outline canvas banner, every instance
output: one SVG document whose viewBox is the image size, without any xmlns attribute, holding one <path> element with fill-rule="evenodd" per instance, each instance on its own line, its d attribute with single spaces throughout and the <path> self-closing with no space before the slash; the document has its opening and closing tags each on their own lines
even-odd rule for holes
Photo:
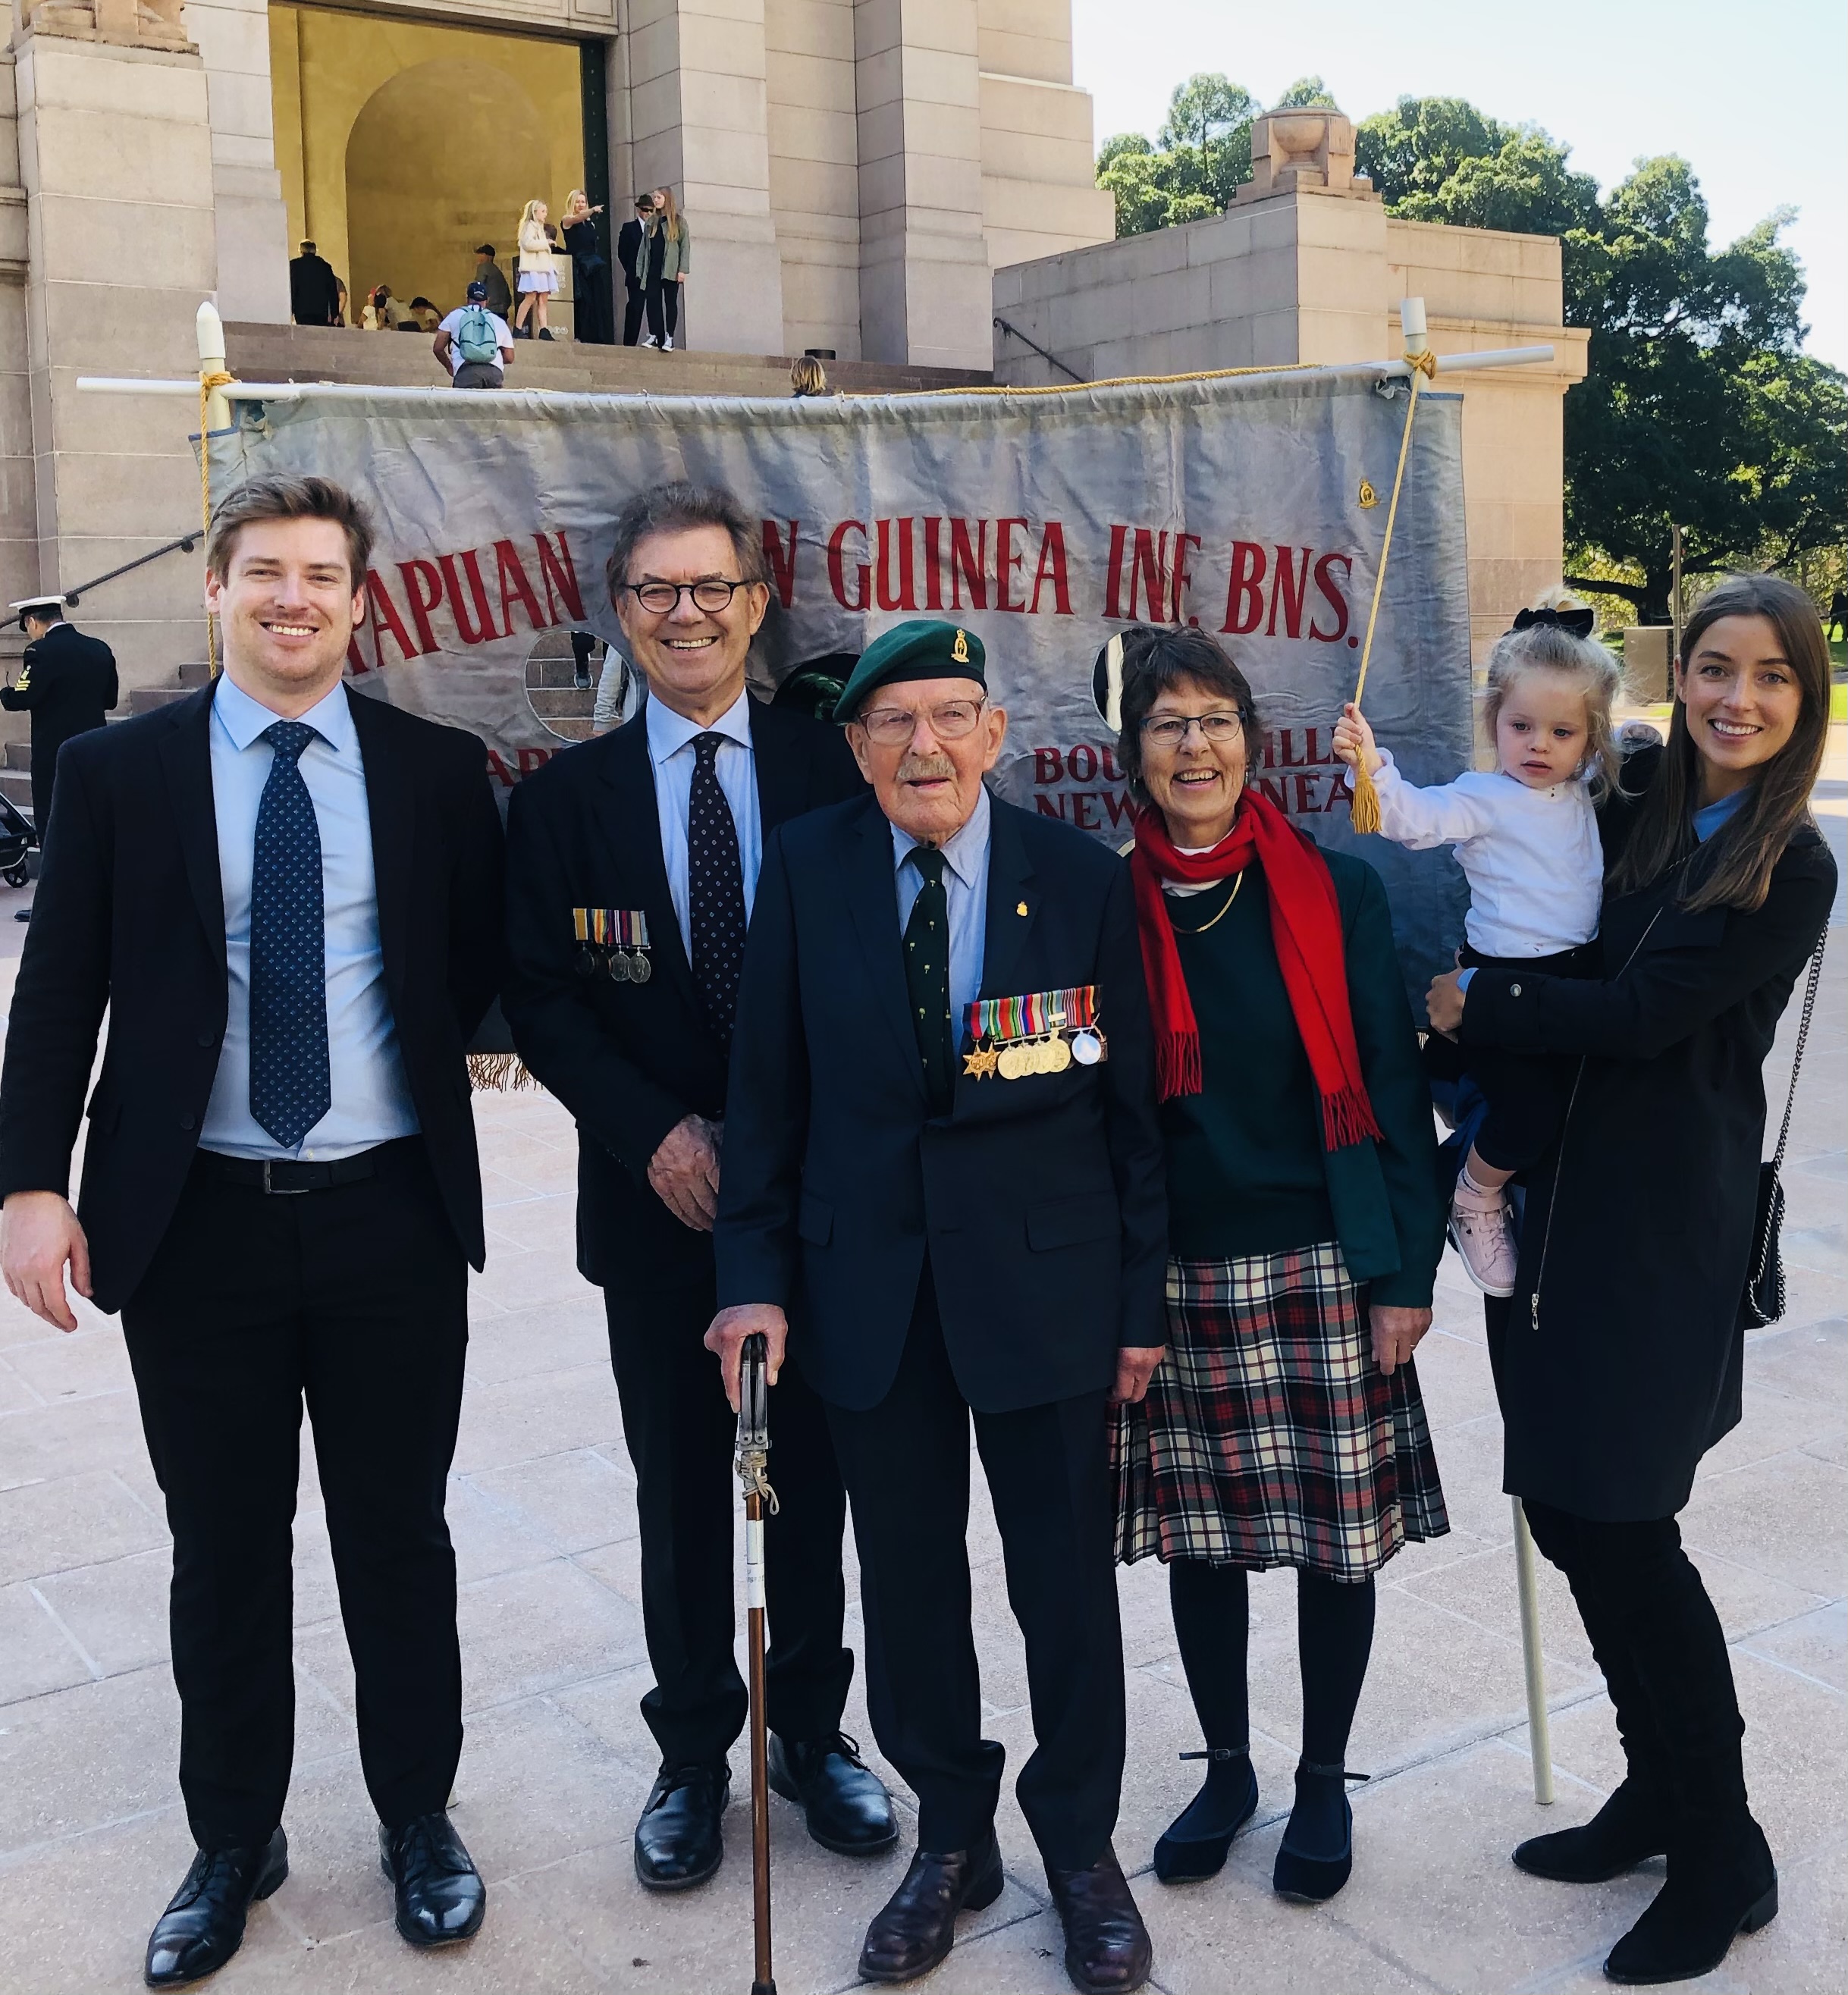
<svg viewBox="0 0 1848 1995">
<path fill-rule="evenodd" d="M 761 525 L 771 602 L 751 658 L 754 685 L 766 698 L 812 661 L 838 674 L 881 630 L 910 616 L 939 616 L 981 634 L 992 695 L 1009 713 L 1008 740 L 994 780 L 1001 795 L 1115 844 L 1128 838 L 1131 805 L 1091 686 L 1098 648 L 1132 622 L 1198 627 L 1221 641 L 1251 676 L 1265 730 L 1252 775 L 1266 795 L 1329 846 L 1355 846 L 1331 728 L 1355 685 L 1409 398 L 1403 381 L 1302 374 L 1108 386 L 1048 395 L 1010 393 L 800 399 L 578 397 L 473 405 L 376 397 L 247 405 L 239 428 L 213 441 L 215 492 L 263 471 L 318 472 L 362 494 L 379 524 L 366 620 L 349 658 L 356 687 L 482 737 L 503 791 L 586 730 L 587 699 L 568 694 L 571 630 L 621 642 L 605 575 L 614 515 L 632 493 L 670 479 L 726 486 Z M 1368 716 L 1411 781 L 1444 781 L 1469 764 L 1472 735 L 1459 399 L 1433 393 L 1420 397 L 1365 695 Z M 1407 854 L 1372 838 L 1365 853 L 1386 877 L 1409 979 L 1420 979 L 1461 938 L 1462 881 L 1448 853 Z"/>
</svg>

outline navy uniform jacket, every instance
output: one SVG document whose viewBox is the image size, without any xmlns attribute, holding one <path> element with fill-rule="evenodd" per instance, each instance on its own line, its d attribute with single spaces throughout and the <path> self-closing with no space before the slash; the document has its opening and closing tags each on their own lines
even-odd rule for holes
<svg viewBox="0 0 1848 1995">
<path fill-rule="evenodd" d="M 25 648 L 19 683 L 13 688 L 0 688 L 0 709 L 32 713 L 32 782 L 35 824 L 42 844 L 46 834 L 59 754 L 66 740 L 101 727 L 119 698 L 116 662 L 109 646 L 60 620 Z"/>
<path fill-rule="evenodd" d="M 871 796 L 789 824 L 768 842 L 747 948 L 734 1047 L 716 1243 L 720 1305 L 771 1303 L 789 1310 L 802 1373 L 826 1400 L 857 1410 L 878 1404 L 895 1378 L 928 1251 L 946 1349 L 963 1396 L 981 1411 L 1008 1411 L 1109 1387 L 1120 1347 L 1163 1344 L 1166 1198 L 1155 1100 L 1153 1046 L 1128 870 L 1122 860 L 1075 830 L 994 800 L 982 996 L 1010 996 L 1095 985 L 1108 1059 L 1012 1080 L 957 1075 L 950 1114 L 931 1116 L 906 995 L 890 825 Z"/>
<path fill-rule="evenodd" d="M 662 1139 L 690 1112 L 714 1119 L 727 1116 L 726 1054 L 701 1015 L 665 874 L 645 720 L 640 716 L 617 730 L 558 754 L 514 791 L 508 821 L 508 978 L 503 1006 L 517 1050 L 530 1070 L 574 1115 L 579 1134 L 578 1265 L 588 1281 L 627 1292 L 644 1292 L 711 1280 L 712 1238 L 677 1219 L 647 1183 L 647 1167 Z M 752 702 L 751 724 L 761 824 L 765 841 L 785 819 L 864 791 L 843 733 L 795 712 Z M 580 973 L 572 912 L 577 907 L 641 912 L 647 920 L 651 977 L 643 984 Z M 724 1170 L 733 1164 L 728 1128 Z"/>
</svg>

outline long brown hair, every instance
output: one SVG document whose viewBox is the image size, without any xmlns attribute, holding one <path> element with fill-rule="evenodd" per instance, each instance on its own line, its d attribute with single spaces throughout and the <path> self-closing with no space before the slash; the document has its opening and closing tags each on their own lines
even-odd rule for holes
<svg viewBox="0 0 1848 1995">
<path fill-rule="evenodd" d="M 1770 622 L 1799 688 L 1802 702 L 1791 739 L 1778 754 L 1755 772 L 1749 799 L 1715 846 L 1712 864 L 1693 868 L 1681 904 L 1692 910 L 1719 906 L 1751 910 L 1764 905 L 1773 870 L 1795 833 L 1811 820 L 1810 799 L 1826 743 L 1830 680 L 1828 651 L 1815 604 L 1805 590 L 1771 575 L 1748 574 L 1722 581 L 1702 598 L 1685 627 L 1679 662 L 1684 676 L 1707 630 L 1724 617 L 1757 616 Z M 1620 894 L 1643 887 L 1697 849 L 1691 819 L 1700 795 L 1700 756 L 1688 729 L 1685 705 L 1678 688 L 1661 764 L 1638 812 L 1633 829 L 1610 876 L 1610 890 Z"/>
</svg>

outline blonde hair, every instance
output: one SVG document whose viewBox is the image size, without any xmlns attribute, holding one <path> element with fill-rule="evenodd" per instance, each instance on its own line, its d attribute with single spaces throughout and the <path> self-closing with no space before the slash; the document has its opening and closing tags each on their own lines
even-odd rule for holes
<svg viewBox="0 0 1848 1995">
<path fill-rule="evenodd" d="M 580 207 L 587 213 L 590 207 L 586 191 L 580 187 L 574 187 L 568 194 L 564 206 L 562 220 L 570 221 Z"/>
<path fill-rule="evenodd" d="M 812 355 L 805 355 L 795 360 L 791 366 L 792 394 L 796 397 L 823 396 L 828 393 L 828 385 L 825 370 L 821 362 Z"/>
<path fill-rule="evenodd" d="M 1561 583 L 1543 591 L 1529 606 L 1534 610 L 1550 609 L 1558 612 L 1592 612 L 1594 619 L 1591 634 L 1595 636 L 1600 625 L 1595 606 L 1568 585 Z"/>
<path fill-rule="evenodd" d="M 665 185 L 658 191 L 659 197 L 658 211 L 661 215 L 665 235 L 668 240 L 678 242 L 681 239 L 682 225 L 678 210 L 672 188 Z"/>
<path fill-rule="evenodd" d="M 1482 704 L 1482 727 L 1492 745 L 1501 709 L 1515 684 L 1526 673 L 1547 671 L 1576 682 L 1585 699 L 1588 740 L 1579 771 L 1585 776 L 1593 801 L 1600 801 L 1616 785 L 1620 762 L 1612 722 L 1612 706 L 1623 685 L 1623 669 L 1611 651 L 1592 637 L 1582 637 L 1556 624 L 1534 623 L 1522 630 L 1510 630 L 1497 640 L 1489 655 Z M 1587 607 L 1563 589 L 1553 589 L 1533 607 L 1565 611 Z"/>
<path fill-rule="evenodd" d="M 535 197 L 528 200 L 523 208 L 518 227 L 523 232 L 529 225 L 536 224 L 536 210 L 544 204 L 542 198 Z"/>
</svg>

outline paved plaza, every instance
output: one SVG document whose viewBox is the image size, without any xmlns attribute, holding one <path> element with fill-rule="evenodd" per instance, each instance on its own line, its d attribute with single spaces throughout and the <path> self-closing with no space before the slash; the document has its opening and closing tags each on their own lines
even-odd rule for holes
<svg viewBox="0 0 1848 1995">
<path fill-rule="evenodd" d="M 656 1763 L 637 1702 L 650 1681 L 641 1639 L 633 1491 L 597 1296 L 572 1268 L 573 1130 L 547 1096 L 479 1097 L 491 1258 L 473 1287 L 469 1385 L 448 1507 L 459 1555 L 468 1727 L 454 1816 L 489 1883 L 486 1928 L 466 1949 L 420 1957 L 397 1938 L 352 1739 L 352 1682 L 311 1458 L 304 1461 L 297 1538 L 297 1762 L 288 1812 L 290 1881 L 252 1915 L 244 1949 L 213 1985 L 225 1994 L 445 1990 L 496 1995 L 744 1990 L 751 1980 L 747 1772 L 739 1748 L 725 1869 L 704 1890 L 659 1898 L 635 1882 L 629 1838 Z M 1500 1437 L 1476 1297 L 1447 1258 L 1434 1328 L 1417 1358 L 1455 1529 L 1394 1561 L 1383 1578 L 1376 1651 L 1348 1762 L 1373 1778 L 1356 1791 L 1354 1880 L 1327 1907 L 1286 1906 L 1269 1887 L 1298 1739 L 1292 1578 L 1271 1573 L 1252 1585 L 1252 1701 L 1260 1811 L 1218 1880 L 1164 1890 L 1149 1871 L 1152 1843 L 1197 1784 L 1176 1755 L 1198 1743 L 1176 1653 L 1161 1570 L 1152 1562 L 1122 1574 L 1132 1750 L 1116 1846 L 1154 1934 L 1156 1986 L 1182 1995 L 1592 1990 L 1600 1959 L 1657 1887 L 1660 1864 L 1602 1888 L 1568 1887 L 1523 1877 L 1506 1859 L 1520 1838 L 1589 1816 L 1618 1775 L 1617 1741 L 1586 1645 L 1563 1586 L 1541 1569 L 1558 1805 L 1537 1809 L 1530 1787 L 1508 1501 L 1499 1492 Z M 179 1713 L 167 1664 L 168 1542 L 117 1324 L 86 1310 L 79 1333 L 61 1337 L 0 1296 L 0 1991 L 58 1995 L 138 1986 L 145 1935 L 192 1853 L 174 1783 Z M 1745 1423 L 1709 1457 L 1684 1522 L 1733 1643 L 1754 1801 L 1781 1864 L 1782 1914 L 1763 1935 L 1740 1943 L 1710 1986 L 1764 1995 L 1839 1988 L 1848 1975 L 1848 1262 L 1842 1220 L 1848 1160 L 1848 953 L 1841 906 L 1791 1142 L 1788 1316 L 1748 1343 Z M 859 1864 L 810 1845 L 795 1811 L 773 1800 L 778 1983 L 785 1995 L 850 1988 L 863 1928 L 903 1871 L 909 1849 Z M 1065 1990 L 1059 1925 L 1012 1793 L 1000 1821 L 1009 1884 L 928 1985 L 935 1995 L 1029 1995 Z M 970 1546 L 988 1725 L 1017 1770 L 1030 1737 L 1022 1647 L 1008 1611 L 996 1533 L 979 1502 Z M 1818 803 L 1840 857 L 1848 792 L 1839 738 Z M 1611 1185 L 1611 1253 L 1623 1253 L 1627 1187 Z M 1767 1077 L 1780 1099 L 1795 1012 Z M 848 1720 L 874 1760 L 858 1685 Z"/>
</svg>

